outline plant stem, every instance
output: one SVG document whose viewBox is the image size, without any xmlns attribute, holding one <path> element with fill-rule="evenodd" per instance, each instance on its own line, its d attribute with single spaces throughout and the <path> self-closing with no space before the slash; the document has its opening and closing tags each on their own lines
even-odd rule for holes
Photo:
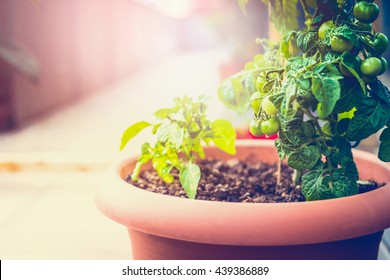
<svg viewBox="0 0 390 280">
<path fill-rule="evenodd" d="M 292 182 L 294 186 L 297 186 L 301 181 L 302 172 L 298 170 L 294 169 L 294 171 L 292 177 Z"/>
<path fill-rule="evenodd" d="M 277 166 L 277 189 L 281 184 L 281 172 L 282 162 L 279 158 Z"/>
<path fill-rule="evenodd" d="M 310 111 L 302 107 L 302 111 L 311 119 L 314 121 L 314 124 L 318 131 L 319 135 L 325 139 L 326 138 L 332 138 L 332 136 L 325 133 L 323 131 L 321 127 L 318 122 L 318 120 L 319 118 L 314 116 Z"/>
<path fill-rule="evenodd" d="M 306 2 L 306 0 L 300 0 L 300 2 L 304 11 L 305 16 L 306 20 L 308 17 L 311 17 L 311 15 L 309 11 L 308 6 Z"/>
</svg>

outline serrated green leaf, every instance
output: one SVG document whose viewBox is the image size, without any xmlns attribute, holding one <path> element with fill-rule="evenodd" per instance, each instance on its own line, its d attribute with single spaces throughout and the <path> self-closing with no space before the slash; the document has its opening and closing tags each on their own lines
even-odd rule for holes
<svg viewBox="0 0 390 280">
<path fill-rule="evenodd" d="M 318 114 L 320 118 L 325 118 L 331 114 L 337 101 L 339 100 L 340 96 L 340 85 L 338 79 L 324 77 L 319 75 L 315 75 L 312 79 L 312 90 L 315 97 L 320 104 L 321 110 L 318 110 Z"/>
<path fill-rule="evenodd" d="M 316 47 L 317 43 L 317 41 L 316 37 L 313 32 L 303 31 L 302 31 L 298 33 L 297 38 L 297 45 L 300 50 L 304 53 L 305 53 L 311 50 Z"/>
<path fill-rule="evenodd" d="M 361 101 L 355 112 L 354 116 L 351 120 L 349 124 L 347 132 L 347 136 L 350 141 L 360 141 L 366 138 L 375 133 L 385 126 L 390 116 L 390 112 L 389 107 L 378 100 L 376 100 L 373 98 L 367 97 Z"/>
<path fill-rule="evenodd" d="M 356 80 L 349 79 L 346 79 L 339 81 L 340 87 L 340 97 L 338 101 L 336 103 L 334 108 L 334 112 L 337 113 L 342 113 L 347 112 L 354 108 L 355 106 L 364 95 L 364 93 L 362 90 L 360 85 L 356 81 Z"/>
<path fill-rule="evenodd" d="M 184 138 L 185 132 L 184 134 L 184 129 L 180 127 L 175 123 L 167 122 L 166 122 L 161 125 L 157 131 L 157 140 L 160 142 L 167 142 L 171 143 L 178 149 L 183 144 Z"/>
<path fill-rule="evenodd" d="M 390 162 L 390 128 L 385 128 L 381 134 L 380 139 L 381 142 L 379 147 L 379 151 L 378 155 L 379 159 L 385 162 Z"/>
<path fill-rule="evenodd" d="M 313 170 L 306 173 L 302 176 L 302 193 L 305 197 L 307 201 L 321 200 L 333 198 L 333 194 L 329 187 L 329 183 L 330 179 L 329 176 L 325 177 L 322 176 L 322 170 Z"/>
<path fill-rule="evenodd" d="M 332 192 L 334 197 L 337 198 L 354 195 L 358 193 L 358 186 L 356 182 L 357 181 L 352 182 L 349 180 L 347 176 L 343 173 L 341 169 L 338 169 L 333 172 L 331 177 L 332 179 Z"/>
<path fill-rule="evenodd" d="M 122 150 L 132 138 L 133 138 L 140 132 L 147 127 L 151 126 L 151 124 L 147 122 L 143 121 L 139 122 L 138 122 L 127 128 L 124 132 L 121 139 L 121 143 L 120 150 Z"/>
<path fill-rule="evenodd" d="M 309 139 L 303 130 L 302 125 L 302 120 L 297 118 L 296 119 L 292 119 L 287 121 L 281 120 L 281 133 L 282 131 L 284 137 L 292 144 L 290 145 L 299 146 L 306 143 L 307 143 Z"/>
<path fill-rule="evenodd" d="M 373 94 L 381 100 L 388 106 L 390 107 L 390 92 L 388 89 L 381 81 L 377 80 L 378 81 L 374 84 L 370 84 L 372 91 L 371 89 L 372 94 Z"/>
<path fill-rule="evenodd" d="M 320 158 L 321 154 L 316 146 L 304 146 L 304 147 L 299 150 L 299 151 L 291 153 L 288 158 L 288 165 L 294 169 L 302 171 L 305 170 L 311 169 L 317 162 Z"/>
<path fill-rule="evenodd" d="M 271 7 L 271 12 L 270 19 L 274 24 L 279 33 L 286 35 L 289 31 L 298 29 L 299 25 L 298 22 L 298 18 L 300 13 L 297 6 L 298 0 L 268 0 Z"/>
<path fill-rule="evenodd" d="M 229 121 L 225 120 L 217 120 L 212 123 L 213 138 L 212 139 L 216 146 L 223 151 L 229 154 L 234 155 L 236 152 L 235 142 L 236 138 L 236 134 L 235 130 L 233 126 Z"/>
<path fill-rule="evenodd" d="M 190 162 L 181 170 L 179 175 L 181 184 L 185 191 L 189 199 L 194 199 L 197 193 L 197 190 L 201 174 L 200 167 L 196 164 Z"/>
<path fill-rule="evenodd" d="M 359 175 L 357 167 L 355 163 L 356 162 L 351 161 L 344 169 L 345 170 L 345 174 L 351 182 L 353 184 L 357 182 L 359 178 Z"/>
<path fill-rule="evenodd" d="M 337 138 L 336 140 L 337 150 L 338 152 L 337 161 L 340 166 L 345 167 L 351 162 L 353 161 L 353 157 L 352 150 L 350 143 L 344 138 Z"/>
<path fill-rule="evenodd" d="M 287 155 L 288 151 L 285 146 L 282 142 L 280 136 L 279 137 L 279 138 L 275 140 L 275 146 L 277 150 L 280 161 L 281 160 L 285 159 Z"/>
<path fill-rule="evenodd" d="M 306 121 L 302 123 L 302 127 L 303 131 L 308 138 L 310 138 L 314 135 L 316 131 L 315 132 L 315 128 L 312 122 L 310 121 Z"/>
</svg>

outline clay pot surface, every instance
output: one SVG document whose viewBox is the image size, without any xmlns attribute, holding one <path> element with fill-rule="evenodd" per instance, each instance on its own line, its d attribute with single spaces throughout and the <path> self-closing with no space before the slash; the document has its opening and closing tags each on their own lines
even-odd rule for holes
<svg viewBox="0 0 390 280">
<path fill-rule="evenodd" d="M 180 198 L 144 191 L 129 184 L 123 180 L 134 167 L 136 157 L 115 164 L 107 170 L 97 192 L 96 201 L 98 208 L 111 219 L 128 227 L 133 244 L 133 253 L 135 258 L 145 259 L 149 258 L 160 259 L 232 259 L 236 258 L 294 259 L 298 258 L 311 259 L 375 258 L 383 230 L 390 227 L 390 183 L 379 189 L 370 192 L 349 197 L 311 202 L 249 204 L 249 203 L 215 202 Z M 273 141 L 242 140 L 237 142 L 237 153 L 234 157 L 251 162 L 265 162 L 272 163 L 277 161 L 277 155 Z M 390 167 L 379 161 L 376 155 L 361 151 L 353 151 L 361 179 L 373 179 L 378 182 L 390 182 Z M 326 243 L 329 250 L 342 240 L 347 240 L 354 251 L 349 253 L 344 249 L 331 250 L 333 255 L 328 257 L 319 253 L 308 256 L 292 252 L 304 247 L 306 251 L 319 250 Z M 233 157 L 224 153 L 213 147 L 206 147 L 206 156 L 225 160 Z M 190 249 L 194 254 L 186 256 L 184 251 L 170 256 L 170 251 L 179 251 L 186 246 L 195 246 L 198 243 L 203 249 Z M 363 248 L 358 249 L 357 244 L 364 245 L 368 237 L 376 241 L 371 250 L 367 247 L 361 256 L 357 255 Z M 166 244 L 159 249 L 155 247 L 163 241 L 170 243 L 179 242 L 171 247 Z M 242 254 L 226 254 L 234 248 L 241 250 Z M 207 253 L 205 248 L 212 248 L 212 253 Z M 215 253 L 218 248 L 225 248 L 219 253 Z M 270 250 L 275 253 L 263 255 Z M 280 247 L 287 246 L 287 250 Z"/>
</svg>

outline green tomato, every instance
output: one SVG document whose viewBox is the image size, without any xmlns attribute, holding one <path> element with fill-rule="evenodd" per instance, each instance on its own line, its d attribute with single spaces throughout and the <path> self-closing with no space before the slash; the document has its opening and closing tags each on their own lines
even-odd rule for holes
<svg viewBox="0 0 390 280">
<path fill-rule="evenodd" d="M 335 26 L 333 22 L 333 20 L 329 20 L 329 21 L 324 22 L 320 27 L 318 31 L 318 35 L 320 39 L 324 39 L 325 37 L 326 32 L 330 29 L 335 28 Z"/>
<path fill-rule="evenodd" d="M 279 120 L 275 117 L 271 117 L 271 118 L 261 123 L 261 130 L 265 135 L 270 136 L 274 135 L 278 132 L 280 128 L 280 124 Z"/>
<path fill-rule="evenodd" d="M 356 19 L 366 24 L 374 22 L 378 17 L 379 15 L 379 7 L 375 3 L 371 3 L 363 1 L 356 4 L 353 9 L 353 14 Z"/>
<path fill-rule="evenodd" d="M 374 49 L 377 53 L 381 54 L 383 53 L 387 50 L 388 46 L 388 39 L 386 35 L 382 33 L 378 33 L 374 40 L 370 42 L 370 44 Z"/>
<path fill-rule="evenodd" d="M 388 67 L 388 65 L 387 60 L 383 57 L 378 58 L 381 60 L 382 65 L 382 69 L 380 73 L 377 75 L 381 75 L 383 74 L 387 71 Z"/>
<path fill-rule="evenodd" d="M 382 64 L 381 60 L 375 57 L 371 57 L 366 59 L 361 63 L 360 69 L 363 75 L 370 77 L 374 77 L 380 74 L 382 70 Z"/>
<path fill-rule="evenodd" d="M 276 115 L 278 112 L 277 108 L 275 106 L 270 99 L 270 97 L 269 95 L 265 97 L 262 102 L 261 105 L 263 111 L 270 115 Z"/>
<path fill-rule="evenodd" d="M 261 127 L 262 123 L 259 121 L 254 119 L 250 122 L 249 129 L 250 133 L 254 136 L 263 136 L 264 134 L 261 129 Z"/>
<path fill-rule="evenodd" d="M 352 41 L 348 39 L 341 36 L 333 36 L 331 39 L 331 47 L 333 51 L 340 53 L 342 53 L 346 51 L 350 51 L 353 49 L 354 45 Z"/>
<path fill-rule="evenodd" d="M 366 24 L 368 23 L 359 22 L 361 21 L 357 21 L 354 23 L 358 26 L 359 30 L 364 31 L 371 32 L 372 28 L 372 24 L 370 23 Z"/>
<path fill-rule="evenodd" d="M 262 98 L 261 94 L 258 92 L 254 92 L 256 93 L 253 93 L 250 99 L 250 105 L 254 113 L 257 114 L 260 110 L 261 106 Z"/>
</svg>

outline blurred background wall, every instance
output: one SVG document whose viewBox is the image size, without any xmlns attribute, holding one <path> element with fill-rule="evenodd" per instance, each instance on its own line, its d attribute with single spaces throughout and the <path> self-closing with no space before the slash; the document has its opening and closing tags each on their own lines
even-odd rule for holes
<svg viewBox="0 0 390 280">
<path fill-rule="evenodd" d="M 242 15 L 235 0 L 182 0 L 178 1 L 172 0 L 112 0 L 0 0 L 0 131 L 19 127 L 31 118 L 52 112 L 65 104 L 69 104 L 82 97 L 109 85 L 151 64 L 158 63 L 161 58 L 180 52 L 219 47 L 227 49 L 238 62 L 225 65 L 224 75 L 230 74 L 246 60 L 257 51 L 253 38 L 266 36 L 268 28 L 266 11 L 259 1 L 254 1 L 255 9 L 249 8 L 250 13 L 247 19 Z M 251 10 L 257 15 L 251 17 Z"/>
</svg>

